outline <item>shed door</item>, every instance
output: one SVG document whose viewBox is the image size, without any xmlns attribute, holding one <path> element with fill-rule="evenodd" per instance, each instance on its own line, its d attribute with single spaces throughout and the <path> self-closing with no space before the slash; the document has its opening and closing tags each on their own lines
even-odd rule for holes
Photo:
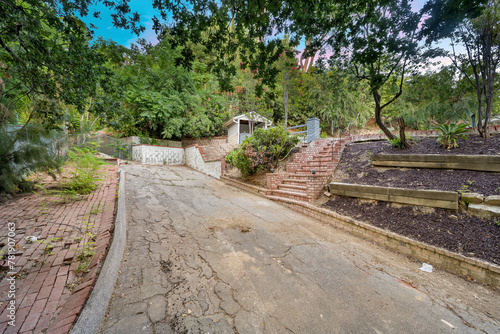
<svg viewBox="0 0 500 334">
<path fill-rule="evenodd" d="M 241 144 L 243 140 L 250 136 L 250 134 L 245 132 L 244 133 L 240 133 L 239 136 L 239 144 Z"/>
</svg>

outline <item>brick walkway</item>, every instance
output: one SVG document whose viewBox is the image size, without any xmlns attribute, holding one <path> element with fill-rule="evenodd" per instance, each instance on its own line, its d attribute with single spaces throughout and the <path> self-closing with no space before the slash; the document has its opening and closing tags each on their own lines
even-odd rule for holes
<svg viewBox="0 0 500 334">
<path fill-rule="evenodd" d="M 107 166 L 103 168 L 103 180 L 101 186 L 84 200 L 65 202 L 60 198 L 52 196 L 39 196 L 35 194 L 17 197 L 0 206 L 0 246 L 4 260 L 0 261 L 1 271 L 0 294 L 0 333 L 68 333 L 86 301 L 95 282 L 101 261 L 110 243 L 110 231 L 113 225 L 118 166 Z M 86 244 L 95 247 L 95 255 L 89 259 L 90 263 L 85 269 L 78 268 L 81 263 L 79 256 Z M 95 244 L 90 244 L 84 237 L 86 232 L 93 233 Z M 14 248 L 9 249 L 9 231 L 14 236 L 15 244 Z M 29 236 L 36 236 L 39 241 L 31 242 L 25 239 Z M 11 283 L 15 280 L 15 289 L 11 291 Z M 8 255 L 14 255 L 14 260 L 9 262 Z M 10 309 L 15 301 L 15 311 Z M 52 246 L 51 251 L 45 251 Z"/>
</svg>

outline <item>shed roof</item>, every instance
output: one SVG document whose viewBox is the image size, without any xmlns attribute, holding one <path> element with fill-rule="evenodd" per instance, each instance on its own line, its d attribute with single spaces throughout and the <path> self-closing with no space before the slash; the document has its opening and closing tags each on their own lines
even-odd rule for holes
<svg viewBox="0 0 500 334">
<path fill-rule="evenodd" d="M 250 113 L 243 114 L 236 116 L 232 118 L 224 124 L 225 127 L 229 126 L 229 125 L 238 120 L 251 120 L 253 121 L 264 122 L 271 126 L 272 122 L 272 121 L 267 118 L 260 115 L 254 112 L 250 112 Z"/>
</svg>

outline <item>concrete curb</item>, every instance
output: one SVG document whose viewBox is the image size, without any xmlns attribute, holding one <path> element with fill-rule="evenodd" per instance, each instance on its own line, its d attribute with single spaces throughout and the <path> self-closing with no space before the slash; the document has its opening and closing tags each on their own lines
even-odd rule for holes
<svg viewBox="0 0 500 334">
<path fill-rule="evenodd" d="M 113 239 L 103 267 L 91 294 L 71 332 L 73 334 L 92 334 L 97 333 L 107 311 L 108 307 L 118 276 L 126 244 L 126 231 L 127 227 L 125 199 L 125 172 L 120 169 L 119 174 L 120 181 L 119 184 L 117 209 Z"/>
<path fill-rule="evenodd" d="M 473 278 L 479 282 L 491 285 L 491 286 L 500 287 L 500 266 L 477 259 L 468 257 L 448 251 L 448 250 L 417 241 L 345 216 L 340 215 L 332 211 L 314 206 L 313 204 L 290 199 L 275 198 L 272 196 L 267 196 L 263 194 L 263 188 L 247 185 L 235 180 L 227 180 L 225 177 L 220 179 L 226 183 L 247 191 L 275 201 L 295 211 L 302 213 L 350 233 L 352 233 L 366 239 L 374 241 L 393 250 L 422 261 L 427 262 L 447 271 L 461 276 Z"/>
</svg>

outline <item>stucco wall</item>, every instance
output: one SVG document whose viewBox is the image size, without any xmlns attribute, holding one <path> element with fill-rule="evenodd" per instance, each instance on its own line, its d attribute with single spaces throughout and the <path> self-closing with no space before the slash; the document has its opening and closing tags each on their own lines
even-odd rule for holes
<svg viewBox="0 0 500 334">
<path fill-rule="evenodd" d="M 186 148 L 185 149 L 185 165 L 190 167 L 203 173 L 216 178 L 219 179 L 221 175 L 221 171 L 222 167 L 221 165 L 221 161 L 211 161 L 205 162 L 197 146 L 191 146 Z"/>
<path fill-rule="evenodd" d="M 132 160 L 145 164 L 158 165 L 183 165 L 185 161 L 185 153 L 183 148 L 161 146 L 143 145 L 134 145 L 132 148 Z"/>
<path fill-rule="evenodd" d="M 228 143 L 235 146 L 235 147 L 238 146 L 239 142 L 239 138 L 237 133 L 235 133 L 235 134 L 229 137 L 228 138 Z"/>
<path fill-rule="evenodd" d="M 237 135 L 238 131 L 238 124 L 236 123 L 230 123 L 232 124 L 228 126 L 228 137 L 233 137 L 231 136 Z"/>
</svg>

